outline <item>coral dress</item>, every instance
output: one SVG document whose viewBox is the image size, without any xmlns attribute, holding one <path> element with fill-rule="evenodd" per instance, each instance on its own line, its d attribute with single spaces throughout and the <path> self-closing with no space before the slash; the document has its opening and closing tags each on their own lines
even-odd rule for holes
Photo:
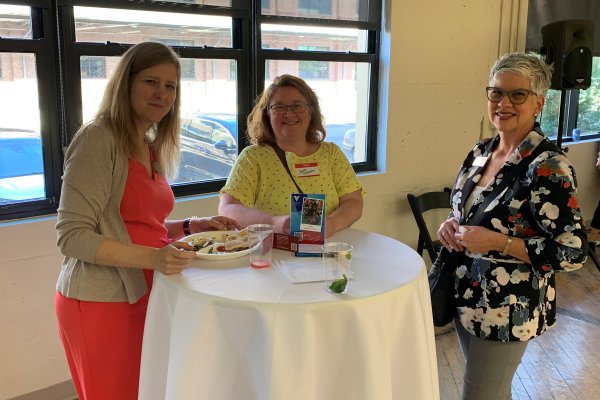
<svg viewBox="0 0 600 400">
<path fill-rule="evenodd" d="M 142 342 L 147 305 L 153 278 L 153 270 L 143 270 L 148 286 L 148 293 L 134 304 L 123 302 L 95 302 L 66 298 L 57 292 L 55 301 L 59 324 L 59 330 L 78 395 L 82 400 L 109 399 L 134 400 L 138 398 L 138 389 Z M 170 242 L 164 222 L 174 206 L 174 198 L 172 190 L 164 177 L 154 172 L 150 175 L 144 165 L 135 160 L 129 159 L 128 176 L 120 210 L 132 243 L 157 248 L 163 247 Z"/>
</svg>

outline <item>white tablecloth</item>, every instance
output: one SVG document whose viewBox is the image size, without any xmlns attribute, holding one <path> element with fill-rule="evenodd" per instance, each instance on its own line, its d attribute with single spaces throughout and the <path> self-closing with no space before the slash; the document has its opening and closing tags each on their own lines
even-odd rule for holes
<svg viewBox="0 0 600 400">
<path fill-rule="evenodd" d="M 344 241 L 354 245 L 352 265 L 355 275 L 345 295 L 327 293 L 324 282 L 291 284 L 276 267 L 258 271 L 249 267 L 248 257 L 216 262 L 197 261 L 180 275 L 167 276 L 157 273 L 150 298 L 143 345 L 140 384 L 140 399 L 275 400 L 334 400 L 439 399 L 439 394 L 434 334 L 425 265 L 421 257 L 409 247 L 393 239 L 378 234 L 349 229 L 335 235 L 330 241 Z M 275 250 L 274 259 L 294 258 L 293 253 Z"/>
</svg>

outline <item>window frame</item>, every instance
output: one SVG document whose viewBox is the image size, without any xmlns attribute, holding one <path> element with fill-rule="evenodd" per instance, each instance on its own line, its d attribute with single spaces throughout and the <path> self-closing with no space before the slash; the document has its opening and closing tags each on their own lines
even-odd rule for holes
<svg viewBox="0 0 600 400">
<path fill-rule="evenodd" d="M 57 42 L 55 38 L 54 24 L 55 14 L 50 0 L 17 1 L 1 0 L 2 4 L 25 6 L 30 7 L 32 35 L 32 39 L 10 38 L 0 38 L 0 53 L 29 53 L 35 55 L 38 96 L 38 104 L 40 112 L 40 134 L 42 145 L 44 172 L 44 180 L 46 195 L 45 199 L 10 203 L 0 205 L 0 220 L 15 219 L 48 214 L 55 212 L 57 207 L 60 194 L 62 167 L 62 160 L 61 137 L 59 126 L 60 104 L 59 86 L 57 81 L 58 71 Z"/>
<path fill-rule="evenodd" d="M 253 25 L 255 42 L 254 49 L 255 64 L 256 72 L 254 76 L 255 94 L 257 95 L 264 90 L 265 64 L 267 60 L 317 61 L 326 62 L 348 62 L 365 63 L 370 65 L 368 114 L 367 119 L 367 127 L 365 149 L 365 162 L 352 162 L 355 172 L 364 172 L 376 170 L 377 130 L 378 100 L 378 93 L 379 87 L 378 82 L 381 42 L 381 31 L 378 23 L 372 22 L 333 20 L 325 18 L 314 18 L 264 15 L 259 13 L 257 22 Z M 367 30 L 367 52 L 345 52 L 283 49 L 263 48 L 261 40 L 260 30 L 263 23 L 267 24 L 290 25 L 305 25 L 309 26 L 320 25 L 329 27 L 352 28 Z M 377 12 L 374 1 L 368 1 L 368 12 L 370 16 Z"/>
<path fill-rule="evenodd" d="M 580 89 L 562 89 L 560 92 L 560 104 L 558 124 L 558 132 L 556 137 L 550 136 L 549 139 L 553 141 L 559 146 L 573 144 L 582 141 L 589 141 L 600 140 L 600 131 L 596 132 L 581 132 L 581 135 L 579 139 L 574 140 L 572 136 L 573 130 L 578 127 L 579 109 L 579 99 Z M 600 76 L 596 78 L 600 80 Z M 542 131 L 544 128 L 542 125 Z"/>
<path fill-rule="evenodd" d="M 352 164 L 356 172 L 376 170 L 377 106 L 379 83 L 379 68 L 382 1 L 358 0 L 357 5 L 362 14 L 378 21 L 342 21 L 323 18 L 314 18 L 261 15 L 262 0 L 231 0 L 231 8 L 190 3 L 162 2 L 147 0 L 130 1 L 114 0 L 35 0 L 28 1 L 0 0 L 2 4 L 31 6 L 33 39 L 0 39 L 0 52 L 28 52 L 36 55 L 42 147 L 44 163 L 46 199 L 0 205 L 0 221 L 55 214 L 59 202 L 64 153 L 83 121 L 82 87 L 80 57 L 109 57 L 120 56 L 134 44 L 76 41 L 74 7 L 78 6 L 225 16 L 232 18 L 232 40 L 230 48 L 171 46 L 182 58 L 217 59 L 235 60 L 237 68 L 233 67 L 237 82 L 237 125 L 238 155 L 248 144 L 245 138 L 246 124 L 245 116 L 249 114 L 258 95 L 264 90 L 265 60 L 290 60 L 324 62 L 352 62 L 369 64 L 370 70 L 365 162 Z M 260 27 L 262 23 L 305 25 L 364 29 L 368 31 L 367 51 L 363 53 L 351 53 L 261 48 Z M 218 192 L 225 183 L 225 179 L 171 186 L 176 197 L 199 195 Z M 273 7 L 274 0 L 268 6 Z"/>
</svg>

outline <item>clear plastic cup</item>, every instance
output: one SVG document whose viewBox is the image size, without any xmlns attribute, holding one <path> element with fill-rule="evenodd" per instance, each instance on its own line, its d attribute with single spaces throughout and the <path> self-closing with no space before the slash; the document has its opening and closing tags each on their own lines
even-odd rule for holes
<svg viewBox="0 0 600 400">
<path fill-rule="evenodd" d="M 351 276 L 351 262 L 353 246 L 349 244 L 341 242 L 326 243 L 322 247 L 323 253 L 322 253 L 324 272 L 324 278 L 327 290 L 333 293 L 345 293 L 348 289 L 348 283 Z"/>
<path fill-rule="evenodd" d="M 273 236 L 274 228 L 272 225 L 264 224 L 255 224 L 247 227 L 250 241 L 254 244 L 250 253 L 250 264 L 252 268 L 259 269 L 267 268 L 271 266 L 272 258 Z"/>
</svg>

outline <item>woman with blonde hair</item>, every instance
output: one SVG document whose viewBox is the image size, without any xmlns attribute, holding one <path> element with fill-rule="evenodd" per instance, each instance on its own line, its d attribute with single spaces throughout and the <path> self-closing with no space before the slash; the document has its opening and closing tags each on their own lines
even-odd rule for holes
<svg viewBox="0 0 600 400">
<path fill-rule="evenodd" d="M 55 303 L 59 332 L 79 399 L 137 399 L 143 330 L 148 299 L 155 270 L 165 274 L 176 274 L 188 266 L 195 254 L 189 244 L 175 241 L 186 235 L 205 230 L 223 230 L 238 225 L 227 217 L 193 218 L 176 221 L 165 220 L 174 207 L 174 195 L 164 175 L 172 171 L 178 160 L 179 134 L 179 95 L 180 65 L 177 55 L 168 47 L 158 43 L 146 42 L 131 47 L 122 57 L 108 84 L 97 117 L 80 128 L 66 152 L 62 189 L 57 222 L 58 246 L 64 258 L 57 284 Z"/>
</svg>

